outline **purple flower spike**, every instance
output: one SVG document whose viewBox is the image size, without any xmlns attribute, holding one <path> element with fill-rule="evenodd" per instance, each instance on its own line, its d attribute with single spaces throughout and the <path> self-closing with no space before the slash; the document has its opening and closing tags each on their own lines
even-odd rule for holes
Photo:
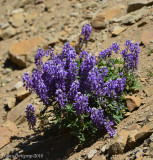
<svg viewBox="0 0 153 160">
<path fill-rule="evenodd" d="M 85 38 L 87 42 L 88 41 L 91 33 L 92 33 L 92 29 L 91 24 L 87 24 L 83 26 L 82 33 L 80 34 L 84 35 Z"/>
<path fill-rule="evenodd" d="M 31 104 L 27 106 L 26 111 L 26 116 L 28 123 L 30 129 L 34 127 L 36 124 L 36 120 L 34 106 Z"/>
</svg>

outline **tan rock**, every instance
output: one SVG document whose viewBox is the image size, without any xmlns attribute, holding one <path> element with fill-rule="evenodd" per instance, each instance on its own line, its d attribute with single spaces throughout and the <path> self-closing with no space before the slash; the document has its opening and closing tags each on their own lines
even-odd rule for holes
<svg viewBox="0 0 153 160">
<path fill-rule="evenodd" d="M 120 5 L 107 9 L 101 12 L 101 13 L 105 18 L 106 19 L 110 21 L 115 18 L 118 18 L 126 14 L 126 9 L 128 8 L 124 5 L 120 4 Z"/>
<path fill-rule="evenodd" d="M 38 17 L 38 13 L 36 12 L 28 12 L 23 15 L 25 15 L 25 19 L 27 22 L 31 22 L 33 20 Z"/>
<path fill-rule="evenodd" d="M 12 133 L 12 135 L 17 135 L 18 134 L 18 130 L 15 124 L 16 123 L 14 123 L 10 121 L 6 121 L 2 126 L 8 128 Z"/>
<path fill-rule="evenodd" d="M 140 0 L 131 0 L 131 2 L 129 2 L 127 10 L 128 13 L 131 12 L 135 11 L 145 6 L 152 5 L 153 3 L 153 1 L 151 0 L 142 0 L 144 1 Z"/>
<path fill-rule="evenodd" d="M 11 110 L 15 105 L 16 103 L 16 98 L 14 97 L 9 97 L 6 99 L 6 103 Z"/>
<path fill-rule="evenodd" d="M 30 95 L 30 92 L 24 88 L 22 88 L 18 90 L 16 94 L 16 96 L 19 100 L 23 100 L 24 99 Z"/>
<path fill-rule="evenodd" d="M 17 42 L 14 43 L 10 45 L 9 50 L 9 57 L 13 63 L 17 64 L 20 67 L 25 67 L 29 65 L 29 63 L 33 62 L 34 58 L 34 56 L 33 52 L 36 52 L 36 49 L 39 47 L 46 47 L 47 44 L 46 43 L 44 39 L 40 37 L 34 37 L 28 40 L 24 40 Z"/>
<path fill-rule="evenodd" d="M 127 29 L 127 27 L 115 26 L 112 32 L 112 35 L 116 35 L 115 36 L 119 35 L 119 34 Z"/>
<path fill-rule="evenodd" d="M 35 96 L 32 94 L 29 96 L 17 105 L 15 106 L 17 107 L 12 108 L 12 110 L 8 112 L 7 116 L 7 120 L 13 122 L 17 125 L 22 123 L 26 121 L 26 111 L 25 113 L 26 109 L 28 103 L 29 105 L 29 101 Z"/>
<path fill-rule="evenodd" d="M 129 133 L 127 140 L 127 144 L 130 148 L 134 148 L 136 142 L 135 137 L 135 135 L 139 133 L 139 131 L 137 130 L 134 130 L 130 131 L 130 135 Z"/>
<path fill-rule="evenodd" d="M 14 27 L 21 27 L 24 23 L 24 17 L 22 12 L 18 12 L 20 13 L 13 14 L 11 18 L 10 17 L 10 21 Z"/>
<path fill-rule="evenodd" d="M 151 97 L 153 94 L 153 85 L 149 85 L 151 86 L 144 88 L 144 91 L 148 97 Z"/>
<path fill-rule="evenodd" d="M 0 136 L 0 143 L 1 141 L 0 146 L 0 150 L 2 148 L 10 142 L 10 139 L 7 137 Z"/>
<path fill-rule="evenodd" d="M 126 145 L 128 134 L 129 136 L 129 131 L 123 130 L 122 130 L 117 137 L 114 142 L 110 147 L 109 150 L 111 154 L 119 154 L 123 153 L 124 149 Z"/>
<path fill-rule="evenodd" d="M 0 136 L 11 138 L 10 137 L 14 135 L 12 133 L 8 128 L 4 127 L 0 127 Z"/>
<path fill-rule="evenodd" d="M 130 112 L 133 111 L 133 110 L 141 105 L 142 101 L 139 97 L 131 96 L 127 95 L 126 97 L 125 95 L 126 102 L 128 109 Z"/>
<path fill-rule="evenodd" d="M 0 38 L 4 39 L 4 40 L 9 38 L 15 35 L 16 34 L 16 30 L 14 28 L 10 27 L 6 28 L 5 30 L 1 31 L 0 32 Z"/>
<path fill-rule="evenodd" d="M 153 121 L 148 123 L 140 129 L 139 133 L 135 135 L 135 140 L 137 141 L 141 139 L 141 140 L 144 139 L 153 133 Z"/>
<path fill-rule="evenodd" d="M 143 32 L 142 31 L 141 40 L 144 45 L 147 45 L 151 42 L 149 41 L 153 41 L 153 31 L 145 30 Z"/>
<path fill-rule="evenodd" d="M 106 28 L 107 24 L 107 22 L 102 14 L 97 14 L 99 15 L 95 15 L 97 16 L 91 20 L 91 24 L 93 28 L 98 29 L 102 29 Z"/>
</svg>

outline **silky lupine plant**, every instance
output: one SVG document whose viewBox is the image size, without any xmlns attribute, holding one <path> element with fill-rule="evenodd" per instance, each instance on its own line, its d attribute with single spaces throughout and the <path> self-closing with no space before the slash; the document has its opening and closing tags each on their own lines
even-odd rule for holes
<svg viewBox="0 0 153 160">
<path fill-rule="evenodd" d="M 83 138 L 88 131 L 92 132 L 92 129 L 96 130 L 106 130 L 112 138 L 116 132 L 113 128 L 114 124 L 119 122 L 122 118 L 122 112 L 125 108 L 123 98 L 124 92 L 128 86 L 127 79 L 129 79 L 127 72 L 130 72 L 130 76 L 137 68 L 138 62 L 138 55 L 140 52 L 139 46 L 137 43 L 133 44 L 130 40 L 127 40 L 125 44 L 125 49 L 121 51 L 119 45 L 115 42 L 108 48 L 100 52 L 97 59 L 93 54 L 89 54 L 86 50 L 82 49 L 83 44 L 79 42 L 80 48 L 79 58 L 77 58 L 77 54 L 75 50 L 69 43 L 65 44 L 61 53 L 54 56 L 54 50 L 50 47 L 46 52 L 42 49 L 38 49 L 35 57 L 35 61 L 36 67 L 33 72 L 31 77 L 28 72 L 24 74 L 23 79 L 24 86 L 32 92 L 35 92 L 44 104 L 47 107 L 52 105 L 55 100 L 60 107 L 58 108 L 54 107 L 55 112 L 53 111 L 58 118 L 61 123 L 63 119 L 65 124 L 67 122 L 66 126 L 73 130 L 74 129 L 78 136 L 82 135 Z M 82 43 L 86 44 L 89 40 L 92 29 L 91 24 L 86 24 L 88 25 L 84 25 L 82 30 L 81 35 L 84 36 Z M 33 108 L 31 104 L 27 108 L 27 119 L 30 126 L 34 126 L 36 121 L 33 115 Z M 119 51 L 123 58 L 120 60 L 110 58 L 113 53 L 118 54 Z M 49 56 L 49 60 L 45 63 L 41 60 L 45 56 Z M 115 64 L 122 64 L 122 67 L 115 67 Z M 84 139 L 79 138 L 84 142 Z M 58 109 L 60 111 L 56 112 L 57 109 Z M 115 69 L 112 69 L 113 66 Z M 78 129 L 76 132 L 76 128 Z"/>
</svg>

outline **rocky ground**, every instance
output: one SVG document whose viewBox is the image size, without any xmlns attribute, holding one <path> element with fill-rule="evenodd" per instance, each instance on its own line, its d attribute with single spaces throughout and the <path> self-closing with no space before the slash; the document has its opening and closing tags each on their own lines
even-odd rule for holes
<svg viewBox="0 0 153 160">
<path fill-rule="evenodd" d="M 153 0 L 88 0 L 0 0 L 0 159 L 33 159 L 29 157 L 32 154 L 34 159 L 43 159 L 58 160 L 62 159 L 75 160 L 107 160 L 149 160 L 153 159 Z M 137 93 L 126 97 L 129 110 L 125 118 L 120 124 L 116 126 L 118 134 L 112 139 L 107 134 L 98 138 L 90 145 L 78 150 L 72 137 L 65 134 L 61 137 L 43 138 L 42 133 L 29 130 L 25 116 L 25 110 L 27 105 L 31 103 L 35 105 L 36 114 L 39 114 L 40 110 L 43 106 L 39 101 L 34 94 L 30 94 L 23 88 L 22 79 L 23 74 L 27 71 L 31 72 L 34 66 L 34 55 L 39 47 L 46 49 L 50 46 L 54 47 L 56 53 L 59 53 L 64 43 L 69 42 L 72 46 L 76 45 L 83 25 L 88 22 L 92 23 L 93 32 L 88 45 L 87 50 L 94 53 L 97 56 L 99 52 L 108 47 L 116 41 L 123 47 L 126 40 L 130 39 L 133 42 L 138 42 L 141 47 L 141 51 L 139 59 L 139 65 L 137 73 L 139 81 L 142 87 Z M 36 129 L 40 125 L 40 121 L 38 121 Z"/>
</svg>

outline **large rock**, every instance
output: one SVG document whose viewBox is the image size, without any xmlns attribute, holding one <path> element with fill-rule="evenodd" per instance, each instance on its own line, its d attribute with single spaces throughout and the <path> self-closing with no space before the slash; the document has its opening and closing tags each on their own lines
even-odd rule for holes
<svg viewBox="0 0 153 160">
<path fill-rule="evenodd" d="M 11 18 L 10 16 L 10 21 L 12 24 L 12 26 L 17 27 L 21 27 L 24 23 L 24 17 L 22 12 L 18 12 L 20 13 L 13 14 Z"/>
<path fill-rule="evenodd" d="M 130 112 L 133 111 L 133 110 L 141 105 L 142 101 L 139 97 L 131 96 L 127 95 L 126 97 L 125 95 L 126 102 L 128 109 Z"/>
<path fill-rule="evenodd" d="M 111 154 L 122 154 L 123 153 L 127 142 L 127 138 L 129 134 L 129 131 L 123 130 L 122 130 L 116 138 L 114 142 L 112 144 L 111 146 L 110 144 L 109 151 Z"/>
<path fill-rule="evenodd" d="M 47 46 L 46 42 L 43 38 L 39 37 L 34 37 L 28 40 L 24 40 L 17 42 L 14 43 L 10 45 L 9 50 L 9 57 L 13 63 L 17 64 L 19 67 L 23 67 L 23 68 L 28 66 L 31 62 L 34 62 L 34 53 L 33 55 L 34 51 L 36 54 L 36 51 L 38 48 L 39 47 L 43 48 Z"/>
<path fill-rule="evenodd" d="M 142 32 L 141 39 L 142 43 L 147 46 L 152 40 L 153 42 L 153 31 L 145 30 Z"/>
<path fill-rule="evenodd" d="M 142 7 L 152 5 L 153 4 L 153 0 L 142 0 L 144 1 L 140 0 L 132 0 L 128 5 L 127 11 L 128 13 L 131 12 L 135 11 L 142 8 Z"/>
</svg>

